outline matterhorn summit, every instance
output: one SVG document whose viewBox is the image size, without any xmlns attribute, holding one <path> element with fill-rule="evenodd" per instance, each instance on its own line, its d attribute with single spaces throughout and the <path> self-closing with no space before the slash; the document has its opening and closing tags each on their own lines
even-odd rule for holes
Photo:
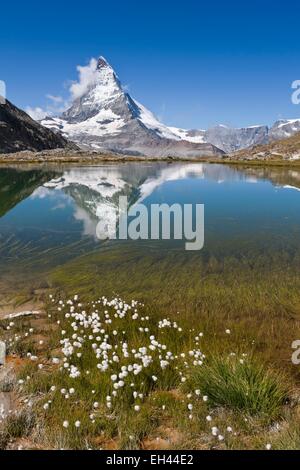
<svg viewBox="0 0 300 470">
<path fill-rule="evenodd" d="M 163 124 L 159 122 L 151 112 L 135 100 L 123 89 L 120 81 L 110 64 L 101 56 L 95 64 L 87 85 L 82 94 L 75 99 L 70 108 L 59 117 L 48 117 L 41 121 L 42 125 L 58 132 L 84 149 L 133 155 L 144 155 L 152 157 L 182 157 L 217 156 L 223 152 L 210 143 L 196 142 L 185 140 Z"/>
<path fill-rule="evenodd" d="M 74 101 L 70 109 L 63 113 L 62 118 L 75 123 L 80 122 L 84 122 L 97 116 L 98 122 L 99 124 L 108 120 L 118 121 L 118 115 L 115 114 L 112 109 L 121 102 L 124 94 L 120 82 L 117 77 L 112 68 L 103 57 L 100 57 L 97 63 L 96 69 L 91 77 L 85 93 Z"/>
</svg>

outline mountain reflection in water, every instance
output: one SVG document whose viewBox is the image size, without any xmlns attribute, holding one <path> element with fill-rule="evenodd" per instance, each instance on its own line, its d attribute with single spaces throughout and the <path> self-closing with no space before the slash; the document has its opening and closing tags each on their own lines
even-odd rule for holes
<svg viewBox="0 0 300 470">
<path fill-rule="evenodd" d="M 231 167 L 219 164 L 191 163 L 141 163 L 77 167 L 52 165 L 47 167 L 9 167 L 0 169 L 0 263 L 4 263 L 7 269 L 21 266 L 24 270 L 39 266 L 48 269 L 87 252 L 103 248 L 103 242 L 96 239 L 96 227 L 100 219 L 109 222 L 110 218 L 118 205 L 119 196 L 127 196 L 130 207 L 141 202 L 147 205 L 154 203 L 205 203 L 205 249 L 216 250 L 226 239 L 247 245 L 256 238 L 262 246 L 273 241 L 295 244 L 299 233 L 300 222 L 299 199 L 300 172 L 294 168 Z"/>
</svg>

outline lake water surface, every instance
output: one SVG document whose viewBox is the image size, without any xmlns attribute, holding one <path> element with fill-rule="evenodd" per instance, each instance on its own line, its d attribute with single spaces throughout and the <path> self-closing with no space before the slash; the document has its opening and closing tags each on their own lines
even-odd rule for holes
<svg viewBox="0 0 300 470">
<path fill-rule="evenodd" d="M 127 163 L 129 164 L 88 166 L 0 167 L 0 281 L 42 276 L 54 269 L 85 254 L 114 251 L 118 246 L 118 253 L 139 253 L 139 259 L 152 257 L 154 263 L 168 258 L 170 252 L 177 253 L 172 262 L 178 261 L 174 275 L 180 277 L 181 266 L 192 259 L 194 264 L 200 259 L 208 262 L 234 258 L 238 262 L 256 263 L 259 258 L 265 264 L 282 261 L 288 264 L 297 264 L 300 257 L 300 169 L 230 167 L 226 165 L 193 163 Z M 192 254 L 185 251 L 183 241 L 151 241 L 121 242 L 115 241 L 103 242 L 96 238 L 96 227 L 100 217 L 109 217 L 112 208 L 117 207 L 119 195 L 126 195 L 131 205 L 141 202 L 148 206 L 152 203 L 200 203 L 205 205 L 205 242 L 203 250 Z M 121 255 L 118 269 L 122 269 Z M 104 258 L 102 268 L 106 270 Z"/>
</svg>

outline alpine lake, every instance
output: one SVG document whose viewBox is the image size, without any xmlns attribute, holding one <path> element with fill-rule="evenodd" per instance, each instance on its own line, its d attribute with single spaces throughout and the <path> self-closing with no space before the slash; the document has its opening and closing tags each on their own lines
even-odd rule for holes
<svg viewBox="0 0 300 470">
<path fill-rule="evenodd" d="M 202 163 L 131 162 L 93 166 L 75 165 L 14 165 L 0 167 L 0 315 L 37 308 L 47 309 L 49 294 L 63 298 L 71 298 L 78 295 L 82 302 L 90 302 L 103 296 L 110 298 L 118 296 L 128 303 L 134 299 L 143 303 L 150 317 L 165 318 L 188 326 L 191 337 L 201 331 L 208 342 L 203 348 L 206 354 L 221 355 L 234 353 L 240 357 L 253 357 L 262 365 L 284 375 L 294 388 L 299 386 L 300 367 L 292 363 L 292 342 L 300 338 L 300 168 L 292 167 L 229 165 Z M 130 206 L 142 202 L 147 208 L 152 204 L 205 204 L 204 247 L 198 251 L 186 251 L 183 240 L 99 240 L 96 236 L 96 228 L 101 217 L 109 217 L 110 211 L 118 205 L 119 196 L 127 196 Z M 234 448 L 244 448 L 264 445 L 253 437 L 249 444 L 237 439 L 230 444 Z M 23 320 L 22 328 L 26 327 L 28 320 Z"/>
</svg>

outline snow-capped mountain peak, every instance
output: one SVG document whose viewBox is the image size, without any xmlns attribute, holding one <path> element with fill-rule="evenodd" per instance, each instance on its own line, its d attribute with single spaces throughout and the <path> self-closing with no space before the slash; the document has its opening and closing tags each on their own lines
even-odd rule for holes
<svg viewBox="0 0 300 470">
<path fill-rule="evenodd" d="M 100 56 L 97 63 L 97 68 L 98 70 L 102 68 L 110 67 L 111 69 L 111 67 L 106 59 L 102 56 Z"/>
<path fill-rule="evenodd" d="M 300 119 L 280 120 L 271 127 L 260 125 L 238 128 L 232 128 L 226 125 L 220 124 L 206 130 L 169 127 L 159 121 L 151 111 L 130 96 L 128 92 L 124 90 L 118 77 L 113 68 L 104 57 L 100 56 L 98 60 L 92 59 L 89 65 L 84 67 L 78 67 L 79 73 L 84 70 L 84 80 L 72 85 L 71 92 L 75 98 L 70 108 L 59 117 L 48 117 L 40 122 L 45 126 L 60 133 L 83 148 L 106 152 L 163 157 L 169 156 L 181 157 L 217 156 L 223 153 L 229 153 L 258 144 L 265 144 L 273 140 L 289 137 L 300 130 Z"/>
<path fill-rule="evenodd" d="M 275 122 L 271 129 L 270 130 L 270 136 L 271 140 L 275 140 L 287 138 L 298 132 L 300 132 L 300 120 L 299 118 L 297 119 L 281 119 Z"/>
<path fill-rule="evenodd" d="M 103 57 L 99 57 L 98 61 L 95 69 L 91 75 L 87 87 L 87 91 L 81 96 L 76 99 L 68 110 L 62 114 L 62 118 L 74 122 L 81 122 L 93 117 L 102 110 L 108 111 L 110 108 L 110 103 L 114 101 L 123 94 L 123 91 L 120 82 L 113 69 Z"/>
<path fill-rule="evenodd" d="M 182 140 L 180 136 L 158 120 L 150 111 L 131 97 L 122 87 L 120 80 L 112 67 L 104 57 L 100 56 L 98 60 L 91 62 L 94 68 L 90 72 L 87 85 L 83 93 L 74 100 L 70 108 L 57 118 L 48 117 L 41 122 L 44 126 L 60 132 L 83 148 L 105 151 L 153 156 L 184 156 L 195 157 L 221 154 L 223 152 L 209 144 L 203 144 L 199 141 L 190 141 Z"/>
</svg>

